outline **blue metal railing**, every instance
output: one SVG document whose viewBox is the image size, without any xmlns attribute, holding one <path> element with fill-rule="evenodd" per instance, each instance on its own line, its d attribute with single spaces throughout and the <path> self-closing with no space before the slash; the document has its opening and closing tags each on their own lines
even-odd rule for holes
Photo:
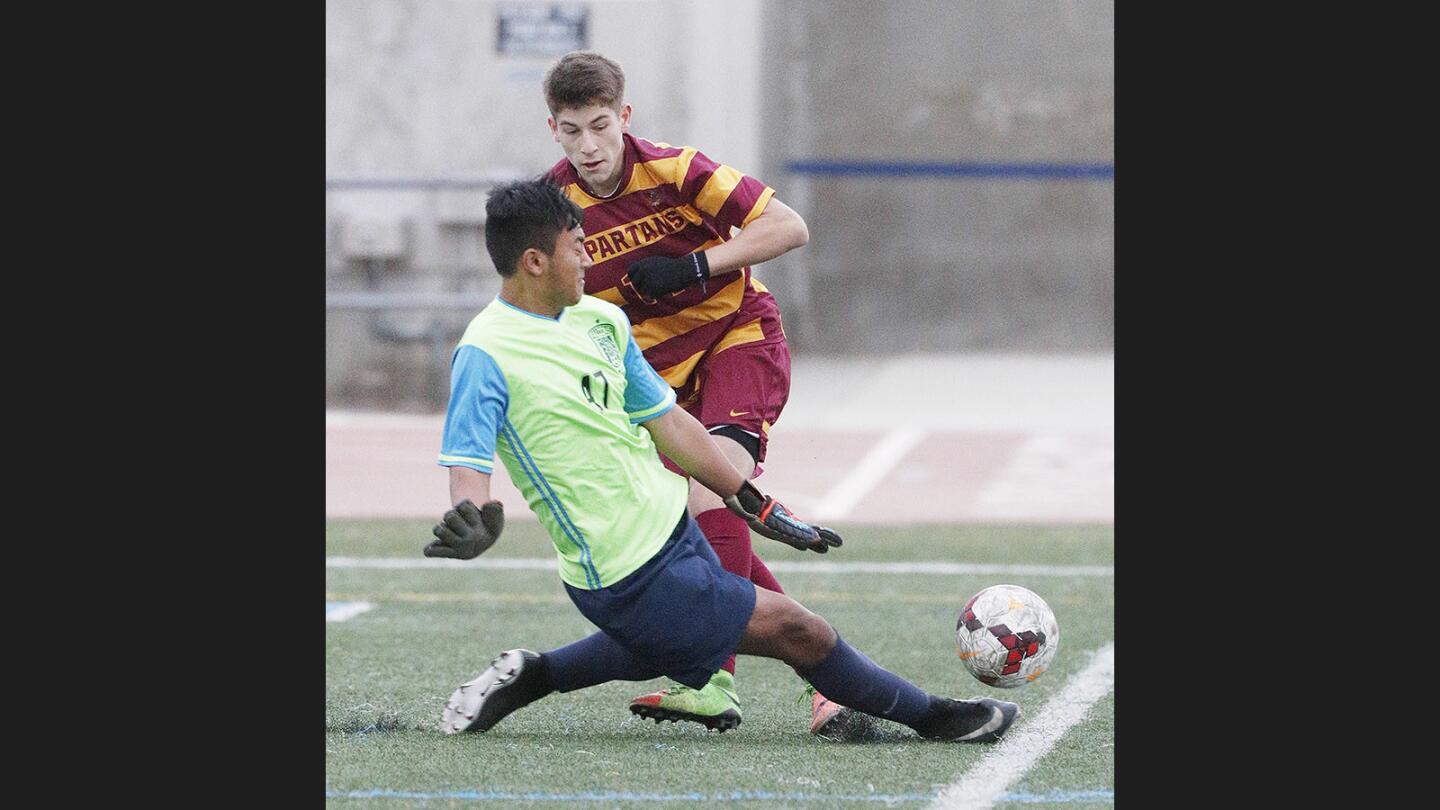
<svg viewBox="0 0 1440 810">
<path fill-rule="evenodd" d="M 1114 163 L 923 161 L 864 159 L 793 159 L 783 164 L 785 170 L 793 174 L 823 177 L 956 178 L 1016 180 L 1076 180 L 1109 181 L 1114 179 Z M 443 178 L 397 177 L 385 178 L 339 177 L 326 179 L 326 191 L 415 191 L 438 190 L 483 190 L 498 184 L 520 179 L 520 174 Z"/>
<path fill-rule="evenodd" d="M 801 159 L 789 161 L 784 164 L 786 170 L 796 174 L 829 177 L 969 178 L 980 179 L 1056 180 L 1114 180 L 1114 163 L 1045 163 L 955 162 L 876 160 Z"/>
</svg>

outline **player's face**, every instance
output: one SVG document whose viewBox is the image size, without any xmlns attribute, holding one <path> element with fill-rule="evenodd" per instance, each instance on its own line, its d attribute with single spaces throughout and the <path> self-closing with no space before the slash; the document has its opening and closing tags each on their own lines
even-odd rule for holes
<svg viewBox="0 0 1440 810">
<path fill-rule="evenodd" d="M 631 107 L 627 104 L 617 111 L 607 106 L 593 104 L 584 107 L 563 109 L 547 120 L 557 142 L 562 146 L 567 158 L 591 190 L 598 194 L 608 194 L 618 182 L 623 168 L 623 135 L 628 129 Z"/>
<path fill-rule="evenodd" d="M 546 278 L 549 297 L 557 310 L 577 304 L 583 292 L 585 271 L 589 269 L 593 263 L 584 247 L 583 240 L 584 234 L 582 226 L 561 233 L 557 237 Z"/>
</svg>

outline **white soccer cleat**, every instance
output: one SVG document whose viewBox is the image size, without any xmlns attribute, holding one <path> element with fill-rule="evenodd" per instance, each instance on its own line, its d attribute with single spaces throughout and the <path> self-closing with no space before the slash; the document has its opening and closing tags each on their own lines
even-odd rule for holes
<svg viewBox="0 0 1440 810">
<path fill-rule="evenodd" d="M 539 682 L 541 675 L 537 665 L 540 659 L 538 654 L 528 650 L 517 649 L 503 652 L 491 662 L 490 667 L 472 680 L 463 684 L 453 692 L 442 711 L 439 727 L 445 734 L 455 734 L 468 731 L 485 732 L 510 713 L 549 693 Z"/>
</svg>

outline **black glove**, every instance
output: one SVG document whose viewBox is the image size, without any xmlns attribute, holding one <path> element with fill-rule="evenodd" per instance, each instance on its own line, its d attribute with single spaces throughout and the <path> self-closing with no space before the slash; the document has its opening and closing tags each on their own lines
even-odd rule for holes
<svg viewBox="0 0 1440 810">
<path fill-rule="evenodd" d="M 499 501 L 491 500 L 478 509 L 471 500 L 465 499 L 444 515 L 441 523 L 435 525 L 432 530 L 437 539 L 426 546 L 423 551 L 425 556 L 464 559 L 472 559 L 490 548 L 497 540 L 503 529 L 504 523 L 503 506 Z"/>
<path fill-rule="evenodd" d="M 702 251 L 678 257 L 651 256 L 630 264 L 627 271 L 632 285 L 642 294 L 649 298 L 656 298 L 704 281 L 710 277 L 709 262 Z"/>
<path fill-rule="evenodd" d="M 761 493 L 748 479 L 736 494 L 723 499 L 726 505 L 734 513 L 745 518 L 754 531 L 768 538 L 780 541 L 800 550 L 810 550 L 820 553 L 827 553 L 830 547 L 842 546 L 842 538 L 830 529 L 805 523 L 796 518 L 779 502 Z"/>
</svg>

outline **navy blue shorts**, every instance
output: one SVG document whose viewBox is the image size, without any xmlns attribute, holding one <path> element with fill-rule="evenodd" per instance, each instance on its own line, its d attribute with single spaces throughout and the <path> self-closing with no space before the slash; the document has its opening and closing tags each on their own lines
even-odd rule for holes
<svg viewBox="0 0 1440 810">
<path fill-rule="evenodd" d="M 738 646 L 756 604 L 755 586 L 747 580 L 725 570 L 699 527 L 686 511 L 665 546 L 643 566 L 612 586 L 589 591 L 565 585 L 572 601 L 586 618 L 641 660 L 652 665 L 657 672 L 693 688 L 702 688 Z"/>
</svg>

